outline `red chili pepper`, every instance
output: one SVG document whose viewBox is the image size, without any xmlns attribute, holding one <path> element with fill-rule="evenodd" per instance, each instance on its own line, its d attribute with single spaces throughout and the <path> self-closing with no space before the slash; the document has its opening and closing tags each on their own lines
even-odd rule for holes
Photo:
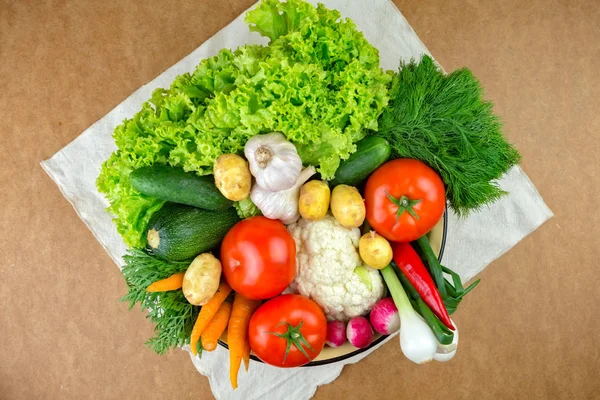
<svg viewBox="0 0 600 400">
<path fill-rule="evenodd" d="M 401 271 L 407 278 L 417 291 L 423 300 L 435 315 L 439 318 L 442 323 L 450 329 L 455 330 L 442 299 L 434 282 L 428 271 L 417 253 L 409 243 L 392 243 L 393 259 Z"/>
</svg>

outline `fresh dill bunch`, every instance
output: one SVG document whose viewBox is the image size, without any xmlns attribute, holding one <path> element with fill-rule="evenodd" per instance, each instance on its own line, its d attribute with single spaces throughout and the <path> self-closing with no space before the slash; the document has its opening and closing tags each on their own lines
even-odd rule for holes
<svg viewBox="0 0 600 400">
<path fill-rule="evenodd" d="M 200 308 L 189 303 L 183 294 L 182 289 L 165 292 L 147 293 L 146 288 L 154 282 L 168 277 L 176 273 L 185 271 L 191 262 L 168 262 L 157 259 L 138 249 L 131 249 L 124 258 L 126 264 L 122 269 L 128 288 L 128 294 L 120 300 L 129 302 L 130 309 L 139 303 L 142 311 L 147 310 L 147 316 L 155 325 L 155 336 L 147 341 L 147 345 L 159 354 L 164 354 L 168 349 L 188 344 L 192 329 Z"/>
<path fill-rule="evenodd" d="M 513 166 L 518 164 L 521 158 L 516 148 L 511 145 L 502 134 L 502 125 L 492 110 L 492 103 L 482 99 L 483 90 L 480 83 L 470 70 L 463 68 L 446 75 L 435 64 L 431 57 L 425 55 L 418 64 L 413 59 L 408 63 L 401 63 L 399 71 L 394 77 L 390 92 L 390 102 L 380 117 L 377 135 L 386 139 L 391 145 L 393 158 L 413 158 L 423 161 L 439 173 L 446 186 L 446 195 L 450 205 L 459 216 L 466 216 L 472 211 L 494 202 L 507 193 L 498 186 L 497 180 Z"/>
</svg>

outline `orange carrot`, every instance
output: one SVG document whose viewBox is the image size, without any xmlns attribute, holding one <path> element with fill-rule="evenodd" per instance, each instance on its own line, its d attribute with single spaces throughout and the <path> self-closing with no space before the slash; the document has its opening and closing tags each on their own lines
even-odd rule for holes
<svg viewBox="0 0 600 400">
<path fill-rule="evenodd" d="M 177 273 L 165 279 L 160 280 L 153 283 L 147 287 L 146 292 L 162 292 L 180 289 L 182 285 L 185 273 L 181 272 L 182 273 Z"/>
<path fill-rule="evenodd" d="M 228 327 L 228 342 L 230 357 L 230 379 L 233 389 L 237 389 L 237 378 L 239 369 L 244 355 L 247 338 L 247 331 L 251 316 L 261 303 L 260 300 L 251 300 L 237 293 L 236 294 L 234 300 Z"/>
<path fill-rule="evenodd" d="M 201 337 L 202 346 L 205 351 L 213 351 L 217 347 L 217 343 L 227 326 L 230 317 L 232 305 L 228 302 L 222 303 L 217 312 L 203 331 Z"/>
<path fill-rule="evenodd" d="M 216 313 L 231 291 L 231 287 L 224 281 L 222 281 L 216 293 L 201 309 L 198 316 L 192 331 L 190 341 L 190 347 L 194 355 L 198 354 L 196 349 L 198 341 L 202 333 Z"/>
<path fill-rule="evenodd" d="M 247 372 L 249 367 L 250 353 L 250 345 L 249 340 L 246 340 L 244 349 L 243 358 L 245 370 Z"/>
</svg>

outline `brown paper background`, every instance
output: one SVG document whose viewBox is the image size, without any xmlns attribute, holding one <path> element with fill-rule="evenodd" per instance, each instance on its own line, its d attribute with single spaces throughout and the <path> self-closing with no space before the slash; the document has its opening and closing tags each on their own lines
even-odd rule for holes
<svg viewBox="0 0 600 400">
<path fill-rule="evenodd" d="M 133 92 L 197 47 L 252 4 L 252 0 L 235 1 L 213 0 L 0 1 L 0 391 L 1 399 L 123 399 L 212 398 L 207 379 L 197 373 L 185 352 L 175 351 L 160 358 L 142 345 L 153 329 L 139 310 L 128 312 L 126 304 L 117 301 L 127 290 L 117 268 L 38 164 L 52 155 Z M 417 1 L 397 0 L 396 4 L 446 71 L 468 65 L 485 84 L 488 95 L 506 122 L 506 133 L 524 155 L 523 166 L 556 216 L 481 273 L 482 285 L 468 296 L 456 318 L 461 328 L 461 348 L 452 363 L 414 366 L 403 358 L 395 340 L 358 364 L 346 367 L 338 380 L 316 391 L 319 399 L 429 398 L 494 399 L 591 399 L 600 396 L 599 312 L 597 251 L 600 240 L 598 200 L 600 137 L 600 3 L 596 0 Z"/>
</svg>

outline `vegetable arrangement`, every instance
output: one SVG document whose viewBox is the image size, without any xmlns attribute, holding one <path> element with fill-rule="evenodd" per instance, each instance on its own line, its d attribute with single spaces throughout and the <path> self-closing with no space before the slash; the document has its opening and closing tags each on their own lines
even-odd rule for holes
<svg viewBox="0 0 600 400">
<path fill-rule="evenodd" d="M 117 230 L 131 248 L 122 271 L 130 292 L 122 299 L 147 311 L 157 334 L 148 343 L 158 354 L 187 344 L 194 355 L 215 350 L 220 340 L 229 347 L 231 385 L 236 389 L 241 363 L 248 370 L 251 351 L 258 359 L 277 367 L 296 367 L 315 361 L 325 347 L 367 348 L 377 336 L 399 333 L 401 350 L 408 359 L 416 363 L 450 360 L 457 352 L 458 330 L 451 316 L 478 281 L 465 288 L 458 275 L 438 261 L 426 235 L 442 219 L 447 202 L 460 216 L 498 199 L 503 193 L 495 181 L 520 159 L 518 153 L 502 136 L 499 123 L 474 76 L 466 68 L 445 76 L 428 57 L 402 64 L 398 73 L 381 71 L 377 52 L 349 20 L 340 19 L 340 13 L 299 0 L 264 0 L 245 17 L 251 29 L 271 39 L 267 46 L 243 46 L 202 61 L 193 73 L 178 76 L 169 89 L 159 89 L 132 119 L 127 120 L 114 131 L 117 149 L 104 164 L 96 185 L 109 201 Z"/>
</svg>

